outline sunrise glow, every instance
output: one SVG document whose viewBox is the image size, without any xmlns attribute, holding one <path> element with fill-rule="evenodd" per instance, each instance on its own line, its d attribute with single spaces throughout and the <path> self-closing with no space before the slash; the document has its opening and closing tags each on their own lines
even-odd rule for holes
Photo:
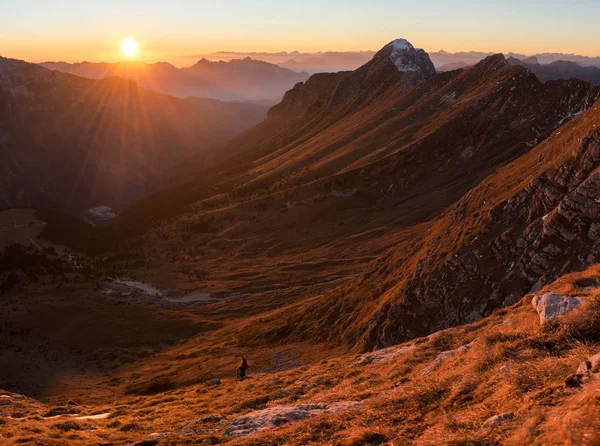
<svg viewBox="0 0 600 446">
<path fill-rule="evenodd" d="M 122 53 L 127 57 L 131 58 L 137 55 L 139 50 L 138 45 L 136 41 L 132 39 L 127 39 L 125 40 L 124 40 L 121 46 Z"/>
</svg>

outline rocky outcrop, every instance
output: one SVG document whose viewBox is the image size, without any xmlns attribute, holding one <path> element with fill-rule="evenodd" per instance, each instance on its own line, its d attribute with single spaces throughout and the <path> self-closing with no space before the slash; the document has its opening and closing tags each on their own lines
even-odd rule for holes
<svg viewBox="0 0 600 446">
<path fill-rule="evenodd" d="M 424 368 L 420 372 L 422 376 L 428 375 L 430 373 L 440 364 L 444 362 L 448 359 L 458 354 L 468 351 L 471 347 L 477 340 L 475 340 L 470 343 L 459 347 L 455 349 L 442 352 L 438 355 L 432 363 Z"/>
<path fill-rule="evenodd" d="M 240 437 L 268 429 L 303 420 L 310 417 L 327 413 L 334 413 L 346 410 L 356 409 L 363 406 L 363 402 L 338 402 L 334 403 L 326 403 L 302 404 L 286 406 L 278 406 L 254 412 L 235 418 L 228 427 L 223 434 L 234 437 Z"/>
<path fill-rule="evenodd" d="M 422 49 L 417 49 L 409 42 L 405 39 L 396 39 L 384 47 L 376 57 L 388 56 L 400 72 L 415 72 L 426 78 L 430 77 L 436 74 L 435 68 L 427 53 Z"/>
<path fill-rule="evenodd" d="M 538 295 L 533 297 L 531 303 L 538 313 L 540 318 L 540 323 L 543 325 L 554 319 L 565 315 L 575 310 L 583 303 L 584 299 L 579 297 L 574 297 L 553 293 L 546 293 L 548 294 Z"/>
</svg>

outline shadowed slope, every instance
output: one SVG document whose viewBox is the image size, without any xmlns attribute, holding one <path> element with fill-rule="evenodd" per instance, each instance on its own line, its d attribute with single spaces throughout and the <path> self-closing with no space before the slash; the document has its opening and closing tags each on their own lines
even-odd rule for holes
<svg viewBox="0 0 600 446">
<path fill-rule="evenodd" d="M 48 70 L 37 65 L 9 59 L 0 59 L 0 169 L 0 207 L 22 206 L 49 207 L 80 215 L 93 206 L 107 205 L 119 212 L 132 202 L 155 190 L 157 180 L 165 169 L 192 155 L 201 157 L 200 167 L 213 158 L 206 149 L 211 145 L 233 136 L 240 131 L 240 125 L 230 125 L 227 114 L 215 108 L 203 110 L 186 101 L 141 89 L 133 82 L 114 78 L 92 80 Z"/>
</svg>

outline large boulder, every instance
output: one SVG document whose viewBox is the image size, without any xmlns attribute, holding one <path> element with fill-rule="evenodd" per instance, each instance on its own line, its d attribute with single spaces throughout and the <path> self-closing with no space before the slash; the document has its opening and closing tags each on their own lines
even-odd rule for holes
<svg viewBox="0 0 600 446">
<path fill-rule="evenodd" d="M 585 297 L 570 296 L 554 293 L 545 293 L 547 294 L 533 296 L 532 305 L 538 313 L 540 318 L 540 323 L 543 325 L 551 320 L 565 315 L 577 309 L 583 302 Z"/>
</svg>

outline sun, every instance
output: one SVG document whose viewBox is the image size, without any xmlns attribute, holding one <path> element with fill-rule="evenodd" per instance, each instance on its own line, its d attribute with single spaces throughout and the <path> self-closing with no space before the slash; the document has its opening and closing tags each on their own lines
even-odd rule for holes
<svg viewBox="0 0 600 446">
<path fill-rule="evenodd" d="M 137 55 L 138 53 L 138 45 L 136 41 L 132 39 L 127 39 L 123 41 L 121 46 L 122 52 L 126 57 L 133 57 Z"/>
</svg>

